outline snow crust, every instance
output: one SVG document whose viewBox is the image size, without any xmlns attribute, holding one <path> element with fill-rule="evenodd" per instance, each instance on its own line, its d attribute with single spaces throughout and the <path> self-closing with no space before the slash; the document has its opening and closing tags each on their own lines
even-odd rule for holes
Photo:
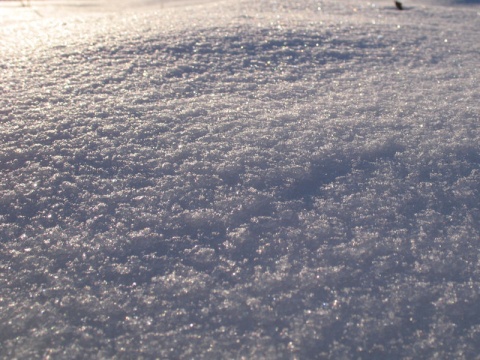
<svg viewBox="0 0 480 360">
<path fill-rule="evenodd" d="M 2 358 L 318 359 L 475 358 L 480 351 L 479 264 L 480 215 L 479 46 L 480 19 L 478 6 L 438 6 L 427 2 L 405 3 L 407 11 L 398 12 L 390 1 L 240 0 L 176 7 L 149 3 L 123 11 L 50 12 L 42 18 L 26 9 L 0 4 L 6 15 L 0 34 L 0 352 Z"/>
</svg>

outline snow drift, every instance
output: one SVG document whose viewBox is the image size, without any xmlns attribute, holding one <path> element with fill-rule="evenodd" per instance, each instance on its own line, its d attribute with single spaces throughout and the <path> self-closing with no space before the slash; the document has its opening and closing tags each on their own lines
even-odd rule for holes
<svg viewBox="0 0 480 360">
<path fill-rule="evenodd" d="M 480 334 L 479 290 L 480 152 L 478 70 L 478 8 L 414 6 L 401 13 L 388 1 L 365 3 L 342 1 L 246 1 L 127 13 L 85 14 L 8 23 L 3 29 L 1 68 L 0 197 L 0 322 L 1 356 L 7 358 L 302 358 L 473 358 L 479 352 Z"/>
</svg>

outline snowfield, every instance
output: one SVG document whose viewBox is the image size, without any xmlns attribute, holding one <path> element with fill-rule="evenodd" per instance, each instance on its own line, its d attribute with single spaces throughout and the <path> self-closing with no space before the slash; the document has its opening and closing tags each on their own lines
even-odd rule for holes
<svg viewBox="0 0 480 360">
<path fill-rule="evenodd" d="M 480 37 L 480 8 L 477 2 L 404 1 L 405 11 L 396 10 L 392 1 L 314 0 L 233 0 L 177 4 L 134 1 L 123 5 L 32 1 L 32 9 L 9 2 L 0 3 L 0 353 L 3 359 L 475 359 L 480 352 Z"/>
</svg>

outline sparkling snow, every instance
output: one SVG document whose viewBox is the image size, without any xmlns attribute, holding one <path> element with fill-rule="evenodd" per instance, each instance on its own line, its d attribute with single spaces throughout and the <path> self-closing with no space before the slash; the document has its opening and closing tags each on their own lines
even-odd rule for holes
<svg viewBox="0 0 480 360">
<path fill-rule="evenodd" d="M 478 1 L 404 1 L 405 11 L 396 10 L 392 1 L 315 0 L 135 1 L 110 2 L 32 0 L 32 7 L 22 7 L 16 2 L 0 2 L 0 357 L 12 359 L 137 358 L 156 359 L 388 359 L 411 358 L 473 359 L 480 351 L 480 89 L 480 9 Z"/>
</svg>

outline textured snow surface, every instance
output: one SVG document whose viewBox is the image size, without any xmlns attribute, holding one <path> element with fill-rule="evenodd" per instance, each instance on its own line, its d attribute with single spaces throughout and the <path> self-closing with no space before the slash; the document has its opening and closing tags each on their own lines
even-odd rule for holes
<svg viewBox="0 0 480 360">
<path fill-rule="evenodd" d="M 480 352 L 480 90 L 480 7 L 404 1 L 407 11 L 397 11 L 391 1 L 275 0 L 231 1 L 176 7 L 150 4 L 126 11 L 64 11 L 55 16 L 35 3 L 33 10 L 1 4 L 5 16 L 0 39 L 0 357 L 11 359 L 153 358 L 168 359 L 385 359 L 412 358 L 474 359 Z"/>
</svg>

